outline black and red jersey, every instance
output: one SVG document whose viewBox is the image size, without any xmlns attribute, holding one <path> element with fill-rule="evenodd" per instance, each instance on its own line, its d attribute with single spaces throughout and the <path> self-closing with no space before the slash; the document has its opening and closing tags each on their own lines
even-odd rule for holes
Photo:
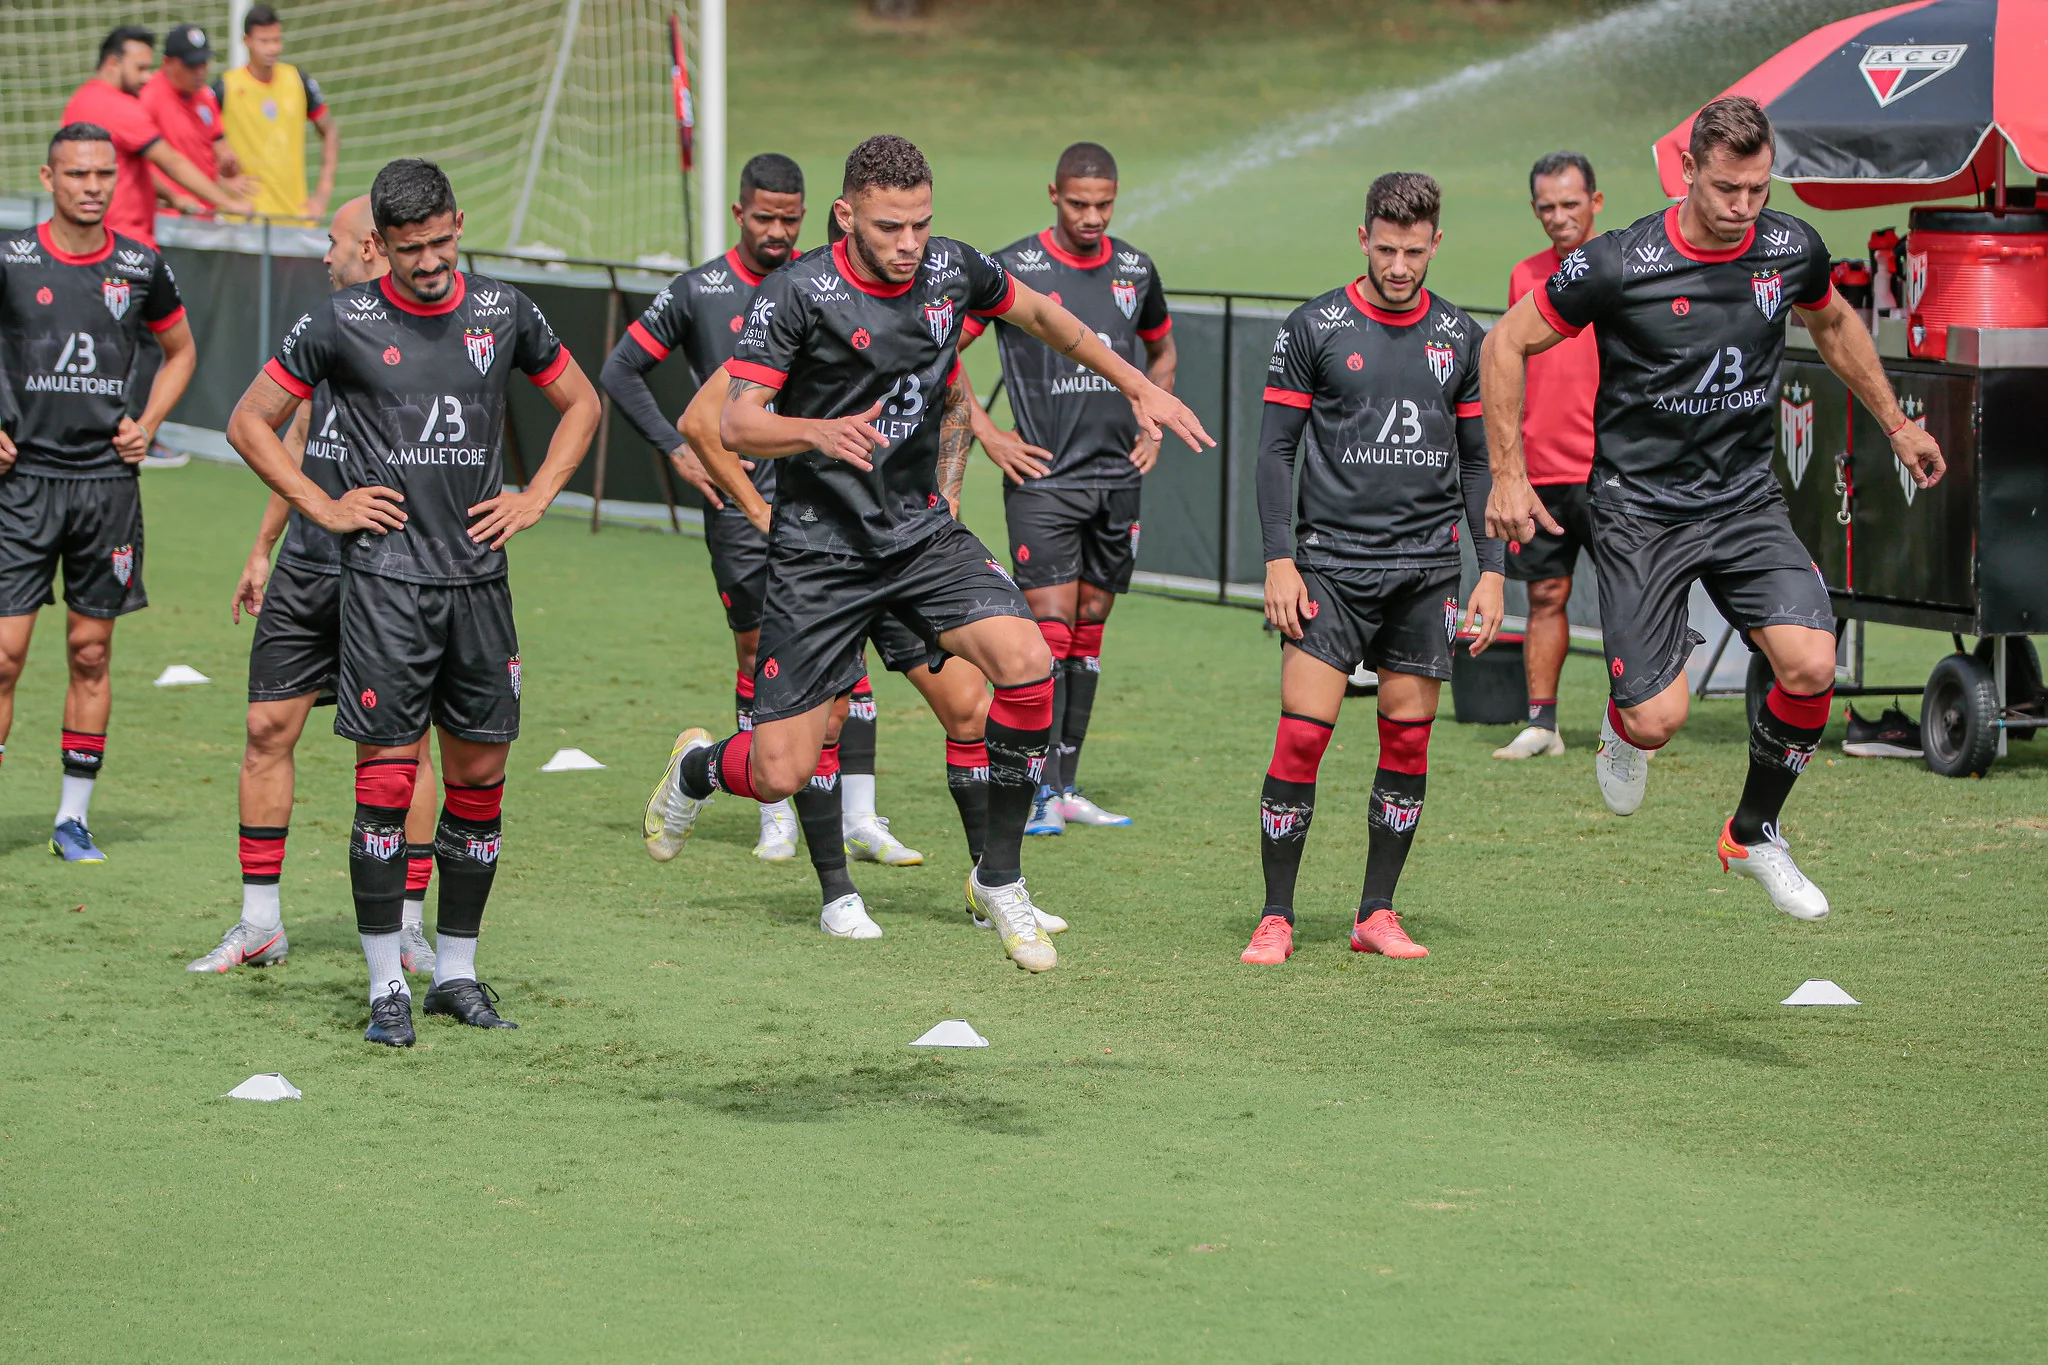
<svg viewBox="0 0 2048 1365">
<path fill-rule="evenodd" d="M 111 446 L 129 404 L 129 379 L 143 330 L 162 333 L 185 315 L 171 270 L 159 252 L 132 238 L 108 230 L 101 250 L 84 256 L 65 253 L 53 244 L 47 224 L 0 234 L 0 424 L 18 447 L 17 469 L 46 477 L 102 477 L 132 473 Z"/>
<path fill-rule="evenodd" d="M 342 466 L 349 446 L 328 386 L 324 381 L 315 388 L 310 404 L 308 432 L 302 463 L 303 472 L 331 498 L 340 498 L 347 490 Z M 277 559 L 315 572 L 339 573 L 341 562 L 341 538 L 315 523 L 295 508 L 289 513 L 286 530 L 279 547 Z"/>
<path fill-rule="evenodd" d="M 551 384 L 571 360 L 537 306 L 511 285 L 485 277 L 458 273 L 446 300 L 425 307 L 398 299 L 385 278 L 337 292 L 295 324 L 264 371 L 285 390 L 304 400 L 325 380 L 333 402 L 343 484 L 349 488 L 382 485 L 403 494 L 407 524 L 385 535 L 359 531 L 343 538 L 342 561 L 349 569 L 420 584 L 470 583 L 503 577 L 505 553 L 469 540 L 470 508 L 502 492 L 502 454 L 508 384 L 515 369 L 539 385 Z"/>
<path fill-rule="evenodd" d="M 1319 566 L 1425 567 L 1458 563 L 1459 513 L 1469 515 L 1482 568 L 1499 569 L 1503 547 L 1484 538 L 1484 501 L 1490 487 L 1481 411 L 1478 366 L 1482 331 L 1464 311 L 1423 291 L 1414 308 L 1396 314 L 1370 303 L 1356 281 L 1295 308 L 1279 331 L 1269 368 L 1258 487 L 1265 557 Z M 1303 463 L 1297 489 L 1291 477 L 1297 445 Z"/>
<path fill-rule="evenodd" d="M 1011 324 L 998 320 L 995 329 L 1005 382 L 1018 430 L 1026 441 L 1054 453 L 1055 461 L 1045 477 L 1028 481 L 1033 487 L 1135 487 L 1142 478 L 1128 457 L 1140 431 L 1128 399 L 1105 378 L 1059 354 Z M 1146 367 L 1144 342 L 1164 337 L 1173 326 L 1163 288 L 1150 256 L 1106 235 L 1094 257 L 1080 257 L 1059 247 L 1050 228 L 997 251 L 996 258 L 1008 272 L 1072 312 L 1114 352 L 1143 371 Z M 987 325 L 971 317 L 966 325 L 968 336 L 977 335 Z"/>
<path fill-rule="evenodd" d="M 1724 250 L 1703 251 L 1683 240 L 1675 206 L 1593 239 L 1570 254 L 1534 297 L 1548 325 L 1568 337 L 1596 323 L 1601 375 L 1595 408 L 1596 447 L 1591 486 L 1595 501 L 1657 519 L 1689 521 L 1739 507 L 1770 490 L 1776 435 L 1776 402 L 1788 310 L 1823 308 L 1831 295 L 1829 254 L 1820 233 L 1799 219 L 1767 208 L 1741 242 Z"/>
<path fill-rule="evenodd" d="M 790 417 L 826 419 L 861 413 L 879 401 L 884 409 L 873 425 L 891 443 L 873 452 L 873 469 L 867 473 L 814 451 L 783 458 L 770 542 L 842 554 L 874 556 L 890 555 L 932 536 L 951 519 L 936 484 L 940 416 L 962 329 L 970 313 L 990 318 L 1008 310 L 1016 287 L 1000 263 L 962 242 L 932 236 L 917 274 L 904 285 L 881 285 L 859 278 L 848 261 L 844 242 L 817 249 L 768 275 L 756 297 L 728 373 L 776 389 L 775 411 Z"/>
</svg>

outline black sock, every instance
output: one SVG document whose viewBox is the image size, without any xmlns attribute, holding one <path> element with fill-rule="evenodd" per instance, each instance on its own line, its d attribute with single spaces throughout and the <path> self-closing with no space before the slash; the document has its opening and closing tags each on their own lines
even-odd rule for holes
<svg viewBox="0 0 2048 1365">
<path fill-rule="evenodd" d="M 876 742 L 876 708 L 871 687 L 864 681 L 850 694 L 848 713 L 841 730 L 838 744 L 840 768 L 842 774 L 872 776 L 875 770 Z"/>
<path fill-rule="evenodd" d="M 1061 742 L 1065 721 L 1071 702 L 1071 684 L 1068 659 L 1054 658 L 1052 666 L 1053 691 L 1048 753 L 1042 785 L 1056 792 L 1062 789 L 1063 753 Z"/>
<path fill-rule="evenodd" d="M 843 817 L 836 746 L 827 746 L 821 753 L 818 770 L 810 780 L 791 797 L 812 865 L 819 879 L 823 903 L 828 904 L 857 890 L 847 872 L 844 848 Z"/>
<path fill-rule="evenodd" d="M 439 819 L 432 848 L 440 880 L 436 920 L 436 937 L 477 938 L 493 883 L 502 840 L 502 815 L 481 819 L 457 818 L 444 807 Z"/>
<path fill-rule="evenodd" d="M 986 726 L 986 745 L 989 758 L 988 809 L 988 830 L 978 876 L 982 886 L 1001 886 L 1021 879 L 1021 851 L 1023 834 L 1037 790 L 1046 777 L 1046 763 L 1050 740 L 1050 726 L 1034 730 L 1018 730 L 997 720 L 993 709 Z"/>
<path fill-rule="evenodd" d="M 1295 888 L 1307 834 L 1313 817 L 1316 783 L 1284 780 L 1268 774 L 1264 780 L 1260 804 L 1261 830 L 1261 859 L 1265 885 L 1265 904 L 1260 916 L 1280 915 L 1293 924 Z"/>
<path fill-rule="evenodd" d="M 1820 725 L 1799 725 L 1776 712 L 1775 705 L 1781 692 L 1774 686 L 1752 727 L 1748 776 L 1729 831 L 1736 842 L 1747 845 L 1763 843 L 1777 833 L 1782 808 L 1793 787 L 1814 754 L 1825 727 L 1826 703 L 1819 710 Z M 1787 697 L 1787 710 L 1811 709 L 1817 698 Z"/>
<path fill-rule="evenodd" d="M 352 828 L 349 861 L 350 882 L 356 909 L 359 934 L 397 934 L 402 929 L 402 909 L 407 871 L 404 823 L 407 812 L 403 807 L 380 807 L 357 802 Z"/>
<path fill-rule="evenodd" d="M 1555 699 L 1539 700 L 1531 698 L 1528 703 L 1528 725 L 1556 732 L 1557 728 L 1557 704 Z"/>
<path fill-rule="evenodd" d="M 989 762 L 983 739 L 959 740 L 948 737 L 946 745 L 946 777 L 948 789 L 958 808 L 971 860 L 979 862 L 985 851 L 989 813 Z"/>
<path fill-rule="evenodd" d="M 1067 692 L 1061 742 L 1062 788 L 1070 790 L 1075 786 L 1081 748 L 1086 736 L 1099 681 L 1099 658 L 1075 656 L 1066 660 Z"/>
<path fill-rule="evenodd" d="M 1392 908 L 1392 899 L 1418 825 L 1427 783 L 1427 775 L 1402 773 L 1379 766 L 1370 795 L 1368 821 L 1369 843 L 1363 891 L 1357 918 L 1361 921 L 1378 909 Z"/>
</svg>

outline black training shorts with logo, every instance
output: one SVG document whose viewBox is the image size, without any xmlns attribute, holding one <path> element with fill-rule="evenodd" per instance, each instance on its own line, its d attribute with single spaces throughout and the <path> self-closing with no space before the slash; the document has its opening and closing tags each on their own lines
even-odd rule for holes
<svg viewBox="0 0 2048 1365">
<path fill-rule="evenodd" d="M 705 518 L 705 532 L 715 583 L 726 612 L 729 629 L 738 634 L 759 629 L 768 582 L 768 539 L 743 519 L 711 514 Z M 869 635 L 890 671 L 902 673 L 929 662 L 929 651 L 923 640 L 892 616 L 883 616 Z"/>
<path fill-rule="evenodd" d="M 339 571 L 323 571 L 280 557 L 266 586 L 250 649 L 248 698 L 251 703 L 288 700 L 335 688 L 339 665 L 341 624 Z"/>
<path fill-rule="evenodd" d="M 1082 580 L 1117 595 L 1129 591 L 1138 547 L 1141 489 L 1135 484 L 1123 487 L 1045 487 L 1035 482 L 1020 486 L 1004 483 L 1005 507 L 1015 580 L 1027 590 Z"/>
<path fill-rule="evenodd" d="M 1299 569 L 1311 605 L 1305 615 L 1302 638 L 1291 644 L 1348 675 L 1362 663 L 1370 669 L 1447 680 L 1451 675 L 1452 649 L 1459 618 L 1460 569 L 1456 565 L 1385 569 L 1332 565 Z"/>
<path fill-rule="evenodd" d="M 445 585 L 419 584 L 345 568 L 341 578 L 341 637 L 336 734 L 360 743 L 396 747 L 417 742 L 431 724 L 456 737 L 480 743 L 506 743 L 518 738 L 521 668 L 509 583 L 504 578 Z"/>
<path fill-rule="evenodd" d="M 1573 576 L 1582 548 L 1590 549 L 1594 538 L 1590 495 L 1584 482 L 1536 485 L 1534 490 L 1554 520 L 1565 529 L 1562 536 L 1551 534 L 1538 523 L 1532 540 L 1509 548 L 1505 563 L 1506 577 L 1517 581 L 1532 582 Z"/>
<path fill-rule="evenodd" d="M 66 606 L 91 618 L 111 619 L 145 607 L 143 525 L 139 480 L 130 469 L 107 477 L 44 477 L 18 468 L 0 478 L 0 616 L 28 615 L 56 601 L 52 588 L 61 562 Z"/>
<path fill-rule="evenodd" d="M 1792 527 L 1782 497 L 1773 489 L 1743 508 L 1683 521 L 1652 520 L 1600 502 L 1595 505 L 1592 549 L 1599 580 L 1601 620 L 1612 698 L 1622 708 L 1639 704 L 1662 692 L 1679 676 L 1702 637 L 1688 625 L 1691 584 L 1700 581 L 1725 619 L 1742 631 L 1786 623 L 1834 633 L 1836 625 L 1824 581 Z"/>
</svg>

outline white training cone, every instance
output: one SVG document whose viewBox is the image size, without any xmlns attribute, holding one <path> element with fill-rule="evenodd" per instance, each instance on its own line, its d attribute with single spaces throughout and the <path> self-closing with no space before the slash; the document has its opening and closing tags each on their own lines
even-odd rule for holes
<svg viewBox="0 0 2048 1365">
<path fill-rule="evenodd" d="M 1824 979 L 1810 979 L 1780 1003 L 1787 1006 L 1856 1005 L 1860 1003 L 1832 981 Z"/>
<path fill-rule="evenodd" d="M 302 1093 L 279 1073 L 262 1073 L 250 1077 L 223 1097 L 266 1102 L 289 1099 L 294 1100 L 302 1098 Z"/>
<path fill-rule="evenodd" d="M 552 758 L 540 768 L 541 772 L 560 772 L 567 771 L 600 770 L 606 766 L 579 748 L 564 748 L 556 751 Z"/>
<path fill-rule="evenodd" d="M 155 686 L 162 687 L 210 683 L 211 679 L 190 666 L 183 664 L 174 664 L 166 668 L 154 682 Z"/>
<path fill-rule="evenodd" d="M 970 1024 L 963 1020 L 954 1019 L 940 1022 L 909 1045 L 920 1047 L 982 1048 L 990 1046 L 989 1040 L 978 1034 Z"/>
</svg>

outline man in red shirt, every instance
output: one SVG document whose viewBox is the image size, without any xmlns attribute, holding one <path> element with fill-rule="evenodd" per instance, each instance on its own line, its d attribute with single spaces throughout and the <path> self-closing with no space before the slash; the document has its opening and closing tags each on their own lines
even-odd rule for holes
<svg viewBox="0 0 2048 1365">
<path fill-rule="evenodd" d="M 1554 535 L 1538 526 L 1531 541 L 1509 547 L 1506 576 L 1526 583 L 1529 602 L 1524 648 L 1528 703 L 1528 727 L 1492 755 L 1500 760 L 1564 754 L 1556 718 L 1557 685 L 1570 640 L 1566 610 L 1579 553 L 1593 538 L 1587 485 L 1594 453 L 1594 401 L 1599 379 L 1598 351 L 1590 329 L 1530 360 L 1521 435 L 1531 483 L 1566 534 Z M 1532 206 L 1552 245 L 1515 265 L 1509 284 L 1510 307 L 1560 269 L 1562 258 L 1594 235 L 1593 218 L 1605 206 L 1590 161 L 1576 152 L 1560 151 L 1539 159 L 1530 174 Z"/>
<path fill-rule="evenodd" d="M 255 181 L 245 179 L 233 149 L 224 139 L 220 107 L 206 77 L 212 56 L 205 31 L 194 24 L 174 26 L 165 39 L 163 64 L 142 89 L 139 100 L 165 140 L 207 177 L 236 195 L 254 196 Z M 179 213 L 202 215 L 210 214 L 210 207 L 184 191 L 160 169 L 152 167 L 157 192 Z"/>
</svg>

